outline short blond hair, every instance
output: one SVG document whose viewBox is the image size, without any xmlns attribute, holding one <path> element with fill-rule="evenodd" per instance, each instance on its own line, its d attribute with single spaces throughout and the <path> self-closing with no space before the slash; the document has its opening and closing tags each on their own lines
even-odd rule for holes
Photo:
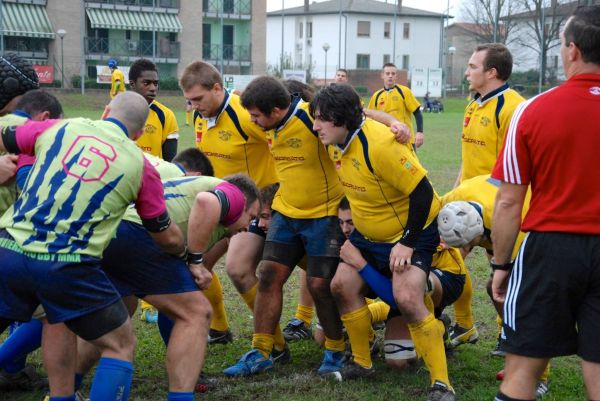
<svg viewBox="0 0 600 401">
<path fill-rule="evenodd" d="M 217 82 L 223 88 L 223 80 L 218 70 L 211 64 L 201 61 L 194 61 L 185 68 L 179 82 L 180 88 L 185 91 L 189 90 L 195 86 L 200 86 L 208 90 L 212 89 Z"/>
</svg>

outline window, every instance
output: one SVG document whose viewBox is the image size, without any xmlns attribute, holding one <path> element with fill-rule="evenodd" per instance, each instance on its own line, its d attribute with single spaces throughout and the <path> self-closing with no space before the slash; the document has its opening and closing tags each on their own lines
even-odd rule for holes
<svg viewBox="0 0 600 401">
<path fill-rule="evenodd" d="M 359 69 L 370 69 L 370 55 L 368 54 L 357 54 L 357 63 L 356 68 Z"/>
<path fill-rule="evenodd" d="M 125 39 L 127 40 L 131 40 L 131 30 L 126 30 L 125 33 Z"/>
<path fill-rule="evenodd" d="M 409 55 L 403 55 L 402 58 L 402 69 L 407 70 L 409 70 Z"/>
<path fill-rule="evenodd" d="M 404 23 L 403 26 L 403 39 L 409 39 L 410 37 L 410 23 Z"/>
<path fill-rule="evenodd" d="M 303 24 L 301 21 L 299 24 L 299 38 L 302 38 L 303 36 Z"/>
<path fill-rule="evenodd" d="M 306 25 L 306 37 L 308 38 L 312 38 L 312 22 L 307 22 Z"/>
<path fill-rule="evenodd" d="M 383 57 L 383 64 L 390 63 L 391 56 L 388 54 L 384 54 Z"/>
<path fill-rule="evenodd" d="M 234 1 L 232 0 L 223 0 L 223 12 L 226 13 L 230 14 L 234 13 Z"/>
<path fill-rule="evenodd" d="M 389 22 L 384 22 L 384 38 L 390 38 L 391 23 Z"/>
<path fill-rule="evenodd" d="M 360 37 L 370 37 L 370 21 L 358 21 L 357 24 L 357 36 Z"/>
</svg>

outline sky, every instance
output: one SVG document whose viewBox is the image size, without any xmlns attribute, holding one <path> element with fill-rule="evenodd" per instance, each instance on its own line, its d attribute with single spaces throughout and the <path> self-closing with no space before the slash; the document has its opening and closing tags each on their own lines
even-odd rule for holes
<svg viewBox="0 0 600 401">
<path fill-rule="evenodd" d="M 403 5 L 409 7 L 421 9 L 436 12 L 444 12 L 450 3 L 450 14 L 455 16 L 459 13 L 460 1 L 462 0 L 403 0 Z M 285 8 L 301 6 L 304 4 L 304 0 L 267 0 L 267 11 L 281 10 L 283 2 Z M 311 0 L 311 2 L 320 2 L 325 0 Z M 395 3 L 396 0 L 387 0 L 390 3 Z M 384 0 L 378 0 L 381 1 L 386 1 Z"/>
</svg>

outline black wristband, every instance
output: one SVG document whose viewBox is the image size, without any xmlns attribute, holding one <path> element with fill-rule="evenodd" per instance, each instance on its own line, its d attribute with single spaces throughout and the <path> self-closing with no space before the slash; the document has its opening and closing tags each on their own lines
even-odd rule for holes
<svg viewBox="0 0 600 401">
<path fill-rule="evenodd" d="M 188 252 L 187 259 L 188 264 L 202 264 L 203 262 L 203 253 L 199 252 Z"/>
<path fill-rule="evenodd" d="M 508 271 L 512 270 L 513 266 L 513 262 L 512 261 L 502 264 L 498 264 L 494 261 L 493 257 L 490 262 L 490 265 L 493 271 L 499 270 Z"/>
</svg>

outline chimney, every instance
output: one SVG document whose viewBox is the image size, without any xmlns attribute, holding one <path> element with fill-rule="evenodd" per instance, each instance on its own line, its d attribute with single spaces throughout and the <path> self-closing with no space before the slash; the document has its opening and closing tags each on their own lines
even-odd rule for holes
<svg viewBox="0 0 600 401">
<path fill-rule="evenodd" d="M 304 12 L 307 13 L 309 12 L 309 1 L 311 0 L 304 0 Z"/>
</svg>

